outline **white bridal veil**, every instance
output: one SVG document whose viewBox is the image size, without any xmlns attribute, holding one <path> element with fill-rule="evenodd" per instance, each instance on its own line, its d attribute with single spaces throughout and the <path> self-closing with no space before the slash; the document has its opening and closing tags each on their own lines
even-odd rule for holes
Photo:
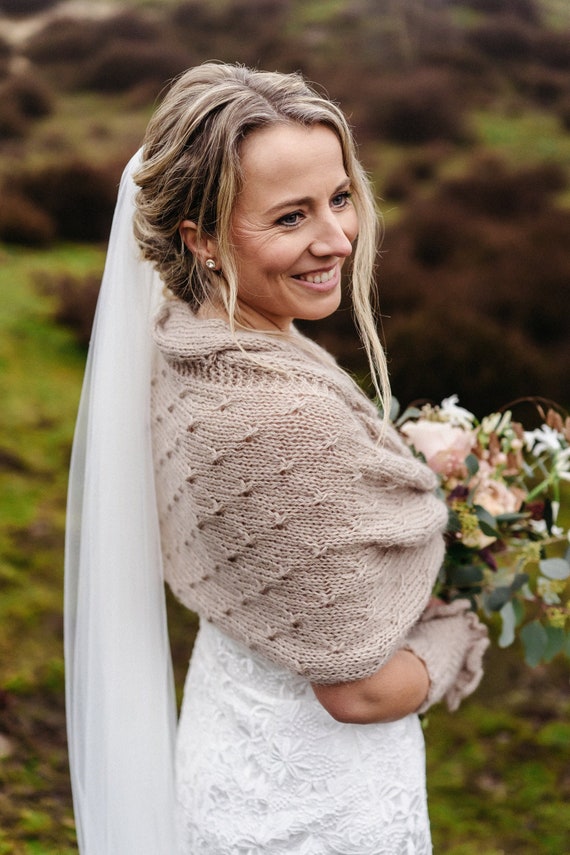
<svg viewBox="0 0 570 855">
<path fill-rule="evenodd" d="M 140 152 L 129 163 L 122 177 L 92 336 L 74 440 L 69 484 L 66 546 L 65 621 L 66 693 L 70 765 L 78 838 L 82 855 L 171 855 L 175 854 L 173 758 L 175 705 L 167 627 L 152 463 L 149 413 L 152 346 L 149 323 L 161 294 L 161 281 L 150 265 L 141 261 L 131 227 L 136 187 L 131 177 L 140 160 Z"/>
</svg>

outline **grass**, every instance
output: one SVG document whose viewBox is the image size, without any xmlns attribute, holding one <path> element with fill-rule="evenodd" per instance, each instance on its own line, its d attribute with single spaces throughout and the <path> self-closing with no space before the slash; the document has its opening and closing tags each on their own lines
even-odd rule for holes
<svg viewBox="0 0 570 855">
<path fill-rule="evenodd" d="M 551 160 L 562 163 L 570 170 L 570 135 L 564 131 L 559 120 L 553 113 L 527 109 L 519 113 L 511 114 L 507 111 L 501 112 L 494 110 L 477 111 L 472 114 L 472 123 L 478 138 L 487 148 L 501 154 L 515 167 L 532 163 L 540 163 Z"/>
<path fill-rule="evenodd" d="M 35 270 L 75 269 L 79 272 L 101 268 L 102 252 L 93 248 L 63 247 L 45 254 L 1 248 L 0 287 L 0 393 L 3 405 L 0 426 L 0 691 L 1 766 L 0 773 L 0 853 L 15 855 L 66 855 L 74 850 L 74 835 L 64 738 L 62 636 L 62 556 L 65 513 L 66 472 L 84 359 L 70 332 L 52 325 L 50 300 L 37 294 L 32 283 Z"/>
</svg>

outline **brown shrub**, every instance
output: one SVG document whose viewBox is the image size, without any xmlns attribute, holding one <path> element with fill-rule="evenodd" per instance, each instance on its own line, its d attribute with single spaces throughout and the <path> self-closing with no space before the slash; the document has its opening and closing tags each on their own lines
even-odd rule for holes
<svg viewBox="0 0 570 855">
<path fill-rule="evenodd" d="M 564 130 L 570 132 L 570 94 L 568 94 L 561 102 L 558 107 L 557 112 Z"/>
<path fill-rule="evenodd" d="M 567 181 L 564 169 L 558 164 L 548 163 L 516 172 L 511 172 L 500 158 L 485 156 L 475 161 L 470 174 L 464 177 L 445 182 L 441 187 L 440 194 L 442 201 L 450 200 L 477 214 L 492 218 L 507 220 L 516 217 L 534 216 L 549 204 L 549 195 L 563 189 L 566 185 Z"/>
<path fill-rule="evenodd" d="M 95 241 L 104 240 L 108 237 L 116 196 L 119 174 L 119 169 L 112 165 L 106 168 L 93 166 L 89 164 L 78 161 L 53 165 L 35 172 L 23 174 L 14 180 L 14 186 L 36 206 L 51 216 L 56 225 L 57 235 L 60 239 L 86 241 Z"/>
<path fill-rule="evenodd" d="M 42 293 L 55 297 L 56 308 L 54 314 L 55 320 L 73 331 L 78 342 L 82 347 L 87 347 L 89 343 L 100 285 L 100 276 L 90 275 L 82 277 L 75 277 L 70 274 L 44 274 L 36 275 L 36 284 Z"/>
<path fill-rule="evenodd" d="M 527 62 L 533 58 L 534 44 L 533 33 L 527 25 L 514 18 L 505 16 L 482 24 L 466 33 L 467 42 L 483 54 L 498 63 Z"/>
<path fill-rule="evenodd" d="M 538 60 L 547 67 L 563 71 L 570 71 L 570 32 L 566 31 L 560 32 L 546 29 L 539 32 L 536 39 L 536 55 Z"/>
<path fill-rule="evenodd" d="M 18 103 L 10 98 L 4 98 L 0 97 L 0 141 L 3 140 L 17 139 L 25 136 L 28 126 L 26 119 L 19 107 Z"/>
<path fill-rule="evenodd" d="M 0 78 L 7 73 L 10 61 L 13 51 L 11 46 L 0 36 Z"/>
<path fill-rule="evenodd" d="M 53 110 L 54 99 L 52 90 L 38 77 L 27 73 L 9 77 L 0 87 L 0 101 L 11 102 L 16 105 L 22 116 L 29 119 L 38 119 L 49 115 Z"/>
<path fill-rule="evenodd" d="M 97 25 L 98 32 L 104 43 L 110 39 L 121 39 L 127 41 L 153 42 L 161 38 L 162 30 L 158 22 L 150 19 L 134 9 L 121 11 L 117 14 L 101 20 Z"/>
<path fill-rule="evenodd" d="M 78 18 L 60 18 L 50 22 L 41 30 L 30 38 L 25 48 L 25 55 L 38 65 L 49 65 L 63 63 L 73 63 L 81 61 L 95 52 L 104 44 L 104 37 L 96 23 L 91 21 Z"/>
<path fill-rule="evenodd" d="M 375 80 L 364 86 L 368 113 L 368 132 L 401 144 L 416 145 L 438 140 L 464 141 L 465 135 L 462 103 L 457 100 L 452 79 L 444 72 L 423 68 L 402 77 Z"/>
<path fill-rule="evenodd" d="M 55 6 L 59 0 L 0 0 L 0 12 L 10 17 L 24 17 L 37 14 L 49 10 Z"/>
<path fill-rule="evenodd" d="M 567 72 L 546 68 L 535 63 L 528 63 L 514 70 L 512 80 L 518 91 L 524 96 L 533 100 L 542 107 L 550 108 L 563 98 L 570 88 L 570 80 Z"/>
<path fill-rule="evenodd" d="M 517 18 L 530 24 L 537 25 L 541 22 L 541 11 L 536 0 L 452 0 L 452 5 L 466 7 L 482 13 L 504 16 L 508 15 L 513 18 Z"/>
<path fill-rule="evenodd" d="M 526 339 L 518 333 L 504 328 L 496 322 L 452 304 L 417 312 L 409 316 L 390 319 L 385 325 L 393 389 L 397 398 L 404 404 L 419 398 L 427 398 L 437 402 L 454 393 L 459 394 L 461 403 L 480 415 L 484 415 L 518 397 L 534 394 L 555 396 L 558 392 L 560 378 L 555 377 L 544 356 Z"/>
<path fill-rule="evenodd" d="M 15 193 L 8 192 L 4 187 L 0 193 L 0 240 L 9 243 L 35 247 L 48 245 L 55 236 L 55 224 L 50 216 L 25 198 Z"/>
<path fill-rule="evenodd" d="M 183 49 L 161 44 L 151 44 L 144 42 L 134 42 L 118 39 L 109 44 L 84 65 L 78 76 L 76 86 L 103 92 L 122 92 L 149 82 L 156 84 L 157 90 L 165 83 L 185 70 L 191 63 L 189 55 Z"/>
<path fill-rule="evenodd" d="M 284 70 L 291 66 L 293 44 L 284 40 L 289 10 L 291 5 L 290 0 L 232 0 L 224 4 L 213 4 L 203 3 L 198 0 L 187 0 L 174 7 L 171 17 L 173 28 L 181 42 L 191 54 L 193 64 L 207 59 L 228 57 L 232 60 L 254 66 L 267 66 Z M 300 67 L 294 58 L 293 67 Z"/>
</svg>

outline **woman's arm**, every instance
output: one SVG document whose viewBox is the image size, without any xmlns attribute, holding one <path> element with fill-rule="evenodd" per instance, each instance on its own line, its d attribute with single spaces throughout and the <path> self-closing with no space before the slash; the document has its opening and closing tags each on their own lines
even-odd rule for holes
<svg viewBox="0 0 570 855">
<path fill-rule="evenodd" d="M 396 720 L 414 712 L 425 712 L 432 704 L 445 700 L 450 711 L 456 710 L 462 699 L 473 692 L 482 677 L 482 658 L 489 643 L 487 629 L 470 609 L 469 601 L 459 599 L 447 604 L 433 599 L 404 641 L 403 646 L 385 664 L 369 677 L 355 681 L 331 685 L 313 684 L 315 695 L 324 708 L 339 722 L 363 724 Z"/>
<path fill-rule="evenodd" d="M 418 710 L 427 697 L 430 681 L 426 667 L 422 660 L 409 650 L 398 650 L 386 664 L 371 676 L 357 681 L 332 685 L 312 684 L 315 695 L 321 704 L 333 718 L 340 722 L 360 724 L 394 721 Z"/>
</svg>

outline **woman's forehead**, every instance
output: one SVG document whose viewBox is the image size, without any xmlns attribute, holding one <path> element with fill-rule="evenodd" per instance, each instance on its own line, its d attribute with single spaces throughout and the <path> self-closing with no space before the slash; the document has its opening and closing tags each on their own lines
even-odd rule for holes
<svg viewBox="0 0 570 855">
<path fill-rule="evenodd" d="M 243 143 L 241 160 L 243 179 L 242 197 L 264 196 L 264 206 L 268 208 L 302 197 L 324 184 L 336 186 L 346 178 L 341 145 L 335 132 L 321 124 L 309 126 L 290 124 L 281 124 L 254 131 Z"/>
</svg>

